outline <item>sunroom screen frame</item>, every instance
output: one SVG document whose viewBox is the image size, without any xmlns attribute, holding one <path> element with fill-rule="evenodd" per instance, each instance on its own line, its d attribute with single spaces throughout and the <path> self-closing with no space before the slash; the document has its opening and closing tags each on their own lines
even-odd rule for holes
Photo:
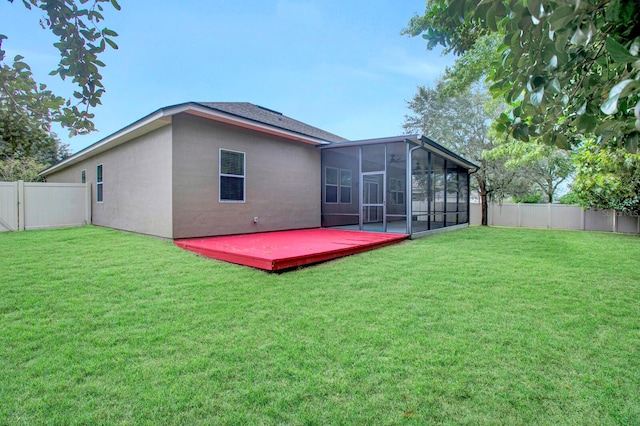
<svg viewBox="0 0 640 426">
<path fill-rule="evenodd" d="M 357 199 L 359 203 L 357 207 L 358 217 L 357 229 L 366 231 L 363 220 L 363 176 L 370 172 L 363 172 L 363 147 L 384 144 L 384 168 L 381 172 L 384 177 L 382 232 L 390 232 L 387 221 L 389 196 L 388 182 L 390 178 L 388 174 L 388 148 L 389 144 L 405 143 L 404 156 L 405 176 L 404 180 L 405 208 L 405 232 L 413 238 L 444 230 L 448 230 L 468 226 L 470 218 L 470 174 L 476 171 L 479 167 L 426 137 L 421 135 L 409 135 L 396 137 L 336 143 L 319 147 L 323 151 L 322 158 L 322 171 L 326 167 L 340 167 L 335 164 L 329 164 L 325 159 L 325 151 L 352 147 L 357 149 L 357 169 L 352 171 L 352 175 L 357 172 L 357 179 L 352 176 L 352 200 Z M 427 169 L 425 173 L 427 180 L 427 230 L 414 230 L 413 221 L 414 217 L 423 216 L 422 211 L 414 211 L 413 188 L 413 153 L 419 150 L 424 151 L 427 155 Z M 433 154 L 443 159 L 443 196 L 442 227 L 432 228 L 437 212 L 431 210 L 431 204 L 436 205 L 433 181 L 432 158 Z M 447 214 L 447 187 L 450 165 L 456 165 L 456 211 L 448 213 L 456 215 L 455 224 L 448 225 Z M 466 188 L 466 208 L 465 212 L 460 212 L 460 201 L 461 191 L 460 180 L 461 176 L 460 169 L 466 170 L 465 184 Z M 325 217 L 352 216 L 356 215 L 348 213 L 325 212 L 325 202 L 322 206 L 323 227 L 328 221 Z M 322 196 L 324 201 L 325 182 L 323 173 L 322 180 Z M 460 213 L 466 213 L 466 221 L 460 221 Z M 358 190 L 358 197 L 353 196 L 353 190 Z M 355 223 L 346 226 L 356 227 Z"/>
</svg>

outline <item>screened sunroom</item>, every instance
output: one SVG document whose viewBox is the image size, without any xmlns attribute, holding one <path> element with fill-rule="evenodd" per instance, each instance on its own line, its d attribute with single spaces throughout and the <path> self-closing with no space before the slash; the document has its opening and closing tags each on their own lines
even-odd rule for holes
<svg viewBox="0 0 640 426">
<path fill-rule="evenodd" d="M 469 173 L 477 170 L 477 166 L 424 136 L 412 135 L 389 138 L 337 143 L 321 147 L 322 153 L 322 226 L 326 227 L 378 232 L 402 233 L 417 237 L 445 228 L 469 226 Z"/>
</svg>

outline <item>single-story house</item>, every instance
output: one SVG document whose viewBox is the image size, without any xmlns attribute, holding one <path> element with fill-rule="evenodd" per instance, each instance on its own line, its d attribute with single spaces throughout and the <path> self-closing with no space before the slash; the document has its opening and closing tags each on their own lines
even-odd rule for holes
<svg viewBox="0 0 640 426">
<path fill-rule="evenodd" d="M 444 227 L 469 225 L 469 175 L 477 166 L 422 135 L 408 135 L 379 139 L 352 141 L 293 119 L 275 111 L 248 103 L 227 102 L 209 103 L 189 102 L 160 109 L 41 172 L 48 182 L 88 182 L 92 188 L 92 224 L 173 239 L 325 227 L 404 233 L 414 236 Z"/>
</svg>

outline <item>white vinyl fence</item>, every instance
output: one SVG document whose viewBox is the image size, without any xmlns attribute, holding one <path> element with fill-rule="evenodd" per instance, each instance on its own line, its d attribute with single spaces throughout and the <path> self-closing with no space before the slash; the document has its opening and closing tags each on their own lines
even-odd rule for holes
<svg viewBox="0 0 640 426">
<path fill-rule="evenodd" d="M 58 227 L 81 226 L 91 222 L 91 200 L 90 185 L 86 184 L 48 183 L 19 182 L 0 182 L 0 231 L 26 230 Z"/>
<path fill-rule="evenodd" d="M 595 209 L 583 210 L 580 206 L 557 204 L 518 204 L 505 203 L 501 204 L 488 204 L 488 225 L 537 228 L 600 231 L 640 234 L 640 217 L 611 210 Z M 481 203 L 471 203 L 470 224 L 481 225 Z"/>
</svg>

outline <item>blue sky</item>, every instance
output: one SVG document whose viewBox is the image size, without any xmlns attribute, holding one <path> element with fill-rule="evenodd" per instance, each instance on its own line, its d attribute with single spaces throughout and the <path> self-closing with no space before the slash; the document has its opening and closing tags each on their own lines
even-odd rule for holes
<svg viewBox="0 0 640 426">
<path fill-rule="evenodd" d="M 453 61 L 453 57 L 442 57 L 439 51 L 426 51 L 426 43 L 421 39 L 399 35 L 413 14 L 424 12 L 425 0 L 245 0 L 228 0 L 136 1 L 118 0 L 123 10 L 106 12 L 106 25 L 118 33 L 119 50 L 107 52 L 101 59 L 107 64 L 102 73 L 106 92 L 102 99 L 103 105 L 94 110 L 97 133 L 69 139 L 65 130 L 58 131 L 60 137 L 75 152 L 164 106 L 190 101 L 247 101 L 281 112 L 288 116 L 350 139 L 362 139 L 403 134 L 401 126 L 408 111 L 406 101 L 412 99 L 418 85 L 431 85 Z M 46 74 L 56 66 L 58 59 L 53 46 L 54 36 L 38 27 L 39 11 L 26 11 L 20 2 L 0 1 L 0 32 L 10 37 L 3 45 L 9 57 L 19 53 L 26 58 L 38 80 L 45 83 L 58 94 L 68 96 L 74 91 L 71 85 Z"/>
</svg>

